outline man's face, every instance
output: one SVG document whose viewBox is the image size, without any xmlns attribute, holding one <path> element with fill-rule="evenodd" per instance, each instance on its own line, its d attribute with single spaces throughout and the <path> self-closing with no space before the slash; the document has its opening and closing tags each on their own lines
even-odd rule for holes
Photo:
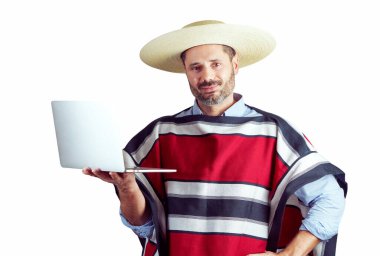
<svg viewBox="0 0 380 256">
<path fill-rule="evenodd" d="M 222 45 L 202 45 L 191 48 L 186 51 L 186 56 L 184 62 L 186 73 L 192 94 L 195 96 L 199 103 L 209 106 L 220 104 L 228 97 L 233 97 L 232 93 L 235 85 L 235 75 L 238 70 L 237 58 L 236 56 L 231 59 L 229 55 L 224 51 Z"/>
</svg>

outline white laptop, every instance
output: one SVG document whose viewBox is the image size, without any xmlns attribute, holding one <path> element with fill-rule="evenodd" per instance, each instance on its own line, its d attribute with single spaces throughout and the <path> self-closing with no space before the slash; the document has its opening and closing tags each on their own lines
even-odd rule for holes
<svg viewBox="0 0 380 256">
<path fill-rule="evenodd" d="M 53 101 L 51 102 L 59 156 L 61 166 L 65 168 L 83 169 L 84 167 L 99 168 L 104 171 L 125 172 L 175 172 L 176 170 L 170 169 L 148 168 L 138 168 L 125 169 L 122 150 L 125 146 L 127 138 L 122 138 L 121 125 L 120 120 L 123 116 L 118 116 L 114 106 L 110 102 L 82 101 Z"/>
</svg>

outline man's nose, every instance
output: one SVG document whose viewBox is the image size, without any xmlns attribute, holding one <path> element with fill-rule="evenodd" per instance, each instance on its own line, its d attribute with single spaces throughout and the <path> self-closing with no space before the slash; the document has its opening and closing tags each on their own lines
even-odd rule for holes
<svg viewBox="0 0 380 256">
<path fill-rule="evenodd" d="M 203 68 L 200 79 L 202 82 L 207 81 L 214 80 L 215 76 L 213 70 L 209 68 Z"/>
</svg>

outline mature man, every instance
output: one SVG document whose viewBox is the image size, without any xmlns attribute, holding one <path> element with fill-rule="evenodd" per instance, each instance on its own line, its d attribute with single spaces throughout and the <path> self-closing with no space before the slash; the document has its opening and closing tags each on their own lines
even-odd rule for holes
<svg viewBox="0 0 380 256">
<path fill-rule="evenodd" d="M 240 67 L 259 61 L 272 51 L 275 44 L 273 38 L 265 32 L 250 27 L 225 24 L 218 21 L 200 21 L 163 35 L 149 42 L 141 51 L 141 59 L 150 66 L 172 72 L 185 72 L 195 101 L 193 106 L 172 116 L 163 117 L 154 121 L 132 139 L 124 149 L 126 167 L 140 166 L 178 169 L 176 173 L 164 174 L 140 174 L 104 172 L 85 168 L 84 173 L 114 184 L 120 200 L 120 212 L 123 222 L 143 240 L 144 255 L 194 255 L 198 256 L 215 255 L 307 255 L 310 251 L 315 255 L 333 255 L 335 251 L 336 235 L 344 207 L 344 197 L 347 188 L 343 172 L 319 155 L 305 137 L 282 118 L 245 104 L 241 95 L 234 93 L 235 77 Z"/>
</svg>

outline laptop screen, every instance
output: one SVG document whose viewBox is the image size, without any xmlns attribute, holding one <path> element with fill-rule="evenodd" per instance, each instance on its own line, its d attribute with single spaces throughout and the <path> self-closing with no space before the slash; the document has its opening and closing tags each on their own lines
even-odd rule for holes
<svg viewBox="0 0 380 256">
<path fill-rule="evenodd" d="M 62 167 L 69 168 L 81 169 L 85 167 L 95 168 L 99 168 L 106 171 L 113 171 L 120 172 L 124 171 L 124 167 L 122 151 L 125 145 L 125 140 L 121 136 L 120 126 L 118 123 L 118 118 L 112 110 L 112 105 L 103 102 L 87 101 L 51 101 L 60 162 Z"/>
</svg>

